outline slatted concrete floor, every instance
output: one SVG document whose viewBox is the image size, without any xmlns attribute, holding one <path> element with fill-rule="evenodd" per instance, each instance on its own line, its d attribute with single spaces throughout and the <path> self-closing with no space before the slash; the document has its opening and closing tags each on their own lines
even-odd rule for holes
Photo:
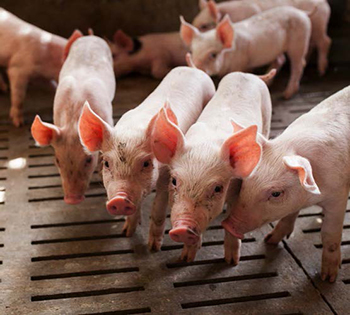
<svg viewBox="0 0 350 315">
<path fill-rule="evenodd" d="M 350 306 L 350 213 L 346 215 L 343 237 L 343 266 L 336 284 L 322 283 L 319 279 L 321 245 L 319 229 L 322 218 L 319 209 L 305 209 L 298 219 L 295 232 L 290 239 L 277 247 L 264 246 L 263 238 L 272 228 L 268 226 L 246 236 L 242 249 L 241 263 L 236 267 L 228 266 L 223 259 L 223 231 L 220 225 L 222 217 L 215 221 L 205 235 L 203 245 L 194 263 L 187 264 L 178 260 L 182 246 L 171 241 L 167 233 L 161 252 L 151 253 L 147 251 L 148 217 L 153 195 L 148 197 L 143 208 L 143 221 L 134 238 L 127 238 L 121 234 L 123 219 L 110 217 L 105 209 L 105 193 L 98 173 L 94 174 L 86 201 L 77 206 L 64 205 L 57 169 L 54 165 L 53 152 L 51 148 L 36 148 L 30 136 L 29 123 L 36 111 L 46 118 L 50 117 L 53 92 L 41 87 L 34 87 L 29 93 L 26 110 L 29 124 L 19 130 L 5 124 L 0 127 L 0 314 L 249 314 L 347 314 Z M 294 119 L 314 106 L 320 101 L 349 83 L 346 69 L 340 73 L 331 73 L 324 79 L 320 80 L 311 73 L 303 81 L 301 93 L 290 101 L 281 101 L 280 96 L 284 78 L 278 80 L 273 90 L 274 110 L 272 136 L 276 136 Z M 125 110 L 139 104 L 157 84 L 156 81 L 140 77 L 132 77 L 119 82 L 115 110 L 116 120 Z M 24 158 L 27 164 L 22 170 L 8 168 L 9 162 L 19 157 Z M 8 108 L 8 96 L 0 95 L 1 108 Z M 171 227 L 167 218 L 167 230 Z"/>
</svg>

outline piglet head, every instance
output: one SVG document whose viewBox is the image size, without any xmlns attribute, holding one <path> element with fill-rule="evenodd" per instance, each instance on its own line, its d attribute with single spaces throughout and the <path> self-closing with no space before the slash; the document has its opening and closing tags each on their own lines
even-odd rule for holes
<svg viewBox="0 0 350 315">
<path fill-rule="evenodd" d="M 230 215 L 223 223 L 225 229 L 235 236 L 242 238 L 244 234 L 256 229 L 265 224 L 278 220 L 303 208 L 316 203 L 319 198 L 320 192 L 313 175 L 311 164 L 309 160 L 299 155 L 291 155 L 285 156 L 285 146 L 278 146 L 273 142 L 267 142 L 263 143 L 263 151 L 261 154 L 261 160 L 255 170 L 247 166 L 241 166 L 247 162 L 244 158 L 237 167 L 242 169 L 243 181 L 238 200 L 232 209 Z M 247 154 L 247 161 L 251 159 Z"/>
<path fill-rule="evenodd" d="M 217 23 L 219 22 L 221 18 L 221 14 L 214 0 L 208 0 L 210 1 L 203 0 L 199 0 L 199 5 L 200 11 L 193 21 L 192 24 L 202 32 L 205 32 L 210 30 L 216 27 Z"/>
<path fill-rule="evenodd" d="M 176 122 L 176 117 L 169 107 L 165 107 L 159 113 L 154 122 L 153 130 L 151 138 L 152 149 L 157 159 L 161 162 L 169 165 L 170 169 L 171 177 L 169 185 L 172 229 L 169 234 L 174 241 L 186 243 L 188 245 L 192 245 L 199 242 L 201 234 L 205 231 L 209 223 L 222 212 L 223 205 L 225 201 L 225 196 L 232 176 L 227 170 L 227 166 L 220 158 L 220 148 L 214 143 L 205 140 L 205 128 L 201 131 L 201 124 L 197 124 L 191 127 L 189 132 L 193 132 L 193 128 L 200 128 L 195 132 L 203 134 L 204 141 L 200 143 L 196 143 L 186 144 L 184 137 Z"/>
<path fill-rule="evenodd" d="M 113 37 L 113 41 L 106 40 L 112 52 L 114 66 L 115 76 L 119 77 L 123 76 L 133 71 L 137 64 L 135 60 L 135 57 L 142 48 L 142 43 L 136 38 L 131 37 L 121 30 L 117 30 Z"/>
<path fill-rule="evenodd" d="M 88 104 L 85 104 L 79 123 L 79 132 L 81 141 L 88 151 L 93 152 L 98 151 L 102 151 L 102 170 L 103 182 L 107 192 L 108 200 L 106 206 L 109 213 L 113 215 L 133 215 L 141 205 L 142 201 L 152 190 L 154 183 L 158 176 L 158 170 L 157 163 L 151 150 L 148 138 L 148 130 L 146 134 L 144 129 L 135 124 L 135 128 L 130 129 L 118 128 L 118 123 L 114 130 L 97 115 L 92 110 Z"/>
<path fill-rule="evenodd" d="M 46 123 L 41 120 L 39 116 L 36 116 L 31 129 L 33 137 L 40 146 L 44 146 L 51 145 L 55 151 L 55 161 L 60 173 L 64 195 L 64 201 L 68 204 L 77 204 L 84 200 L 84 195 L 88 187 L 92 175 L 96 167 L 98 159 L 97 154 L 91 154 L 86 152 L 81 145 L 78 136 L 77 130 L 73 128 L 61 128 L 49 123 Z"/>
<path fill-rule="evenodd" d="M 165 105 L 154 118 L 152 124 L 152 129 L 150 133 L 151 137 L 151 146 L 155 156 L 159 162 L 169 165 L 171 165 L 177 157 L 182 155 L 185 147 L 185 139 L 183 134 L 177 124 L 177 118 L 175 114 L 171 109 L 170 105 L 167 101 Z M 172 208 L 172 225 L 173 227 L 169 234 L 172 239 L 177 242 L 182 242 L 189 245 L 192 245 L 198 242 L 200 238 L 200 229 L 198 221 L 191 210 L 191 202 L 189 199 L 187 204 L 183 201 L 178 205 L 171 204 Z M 173 187 L 177 186 L 177 179 L 173 177 L 170 184 L 172 199 L 173 200 L 174 191 Z"/>
<path fill-rule="evenodd" d="M 209 75 L 219 75 L 223 68 L 224 64 L 224 58 L 227 51 L 233 49 L 234 39 L 234 29 L 232 24 L 228 15 L 226 15 L 224 19 L 217 25 L 216 29 L 203 33 L 202 33 L 195 27 L 188 23 L 181 16 L 181 25 L 180 34 L 183 41 L 190 49 L 192 53 L 194 63 L 196 67 L 204 71 Z"/>
</svg>

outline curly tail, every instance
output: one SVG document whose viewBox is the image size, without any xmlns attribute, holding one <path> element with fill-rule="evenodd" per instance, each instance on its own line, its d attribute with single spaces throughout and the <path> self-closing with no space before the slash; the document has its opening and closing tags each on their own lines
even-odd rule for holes
<svg viewBox="0 0 350 315">
<path fill-rule="evenodd" d="M 275 69 L 271 69 L 267 74 L 258 76 L 258 77 L 266 83 L 270 81 L 272 79 L 273 79 L 277 72 L 277 70 Z"/>
</svg>

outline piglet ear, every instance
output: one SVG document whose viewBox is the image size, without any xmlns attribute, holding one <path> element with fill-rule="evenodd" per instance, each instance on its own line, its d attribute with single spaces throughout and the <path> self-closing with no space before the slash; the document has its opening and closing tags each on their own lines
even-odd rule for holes
<svg viewBox="0 0 350 315">
<path fill-rule="evenodd" d="M 177 125 L 178 125 L 177 118 L 175 114 L 172 110 L 169 103 L 167 101 L 164 106 L 159 112 L 151 121 L 148 128 L 150 136 L 151 142 L 151 147 L 153 152 L 155 156 L 161 163 L 168 164 L 170 163 L 172 158 L 175 154 L 177 150 L 181 149 L 184 145 L 184 136 L 182 132 Z"/>
<path fill-rule="evenodd" d="M 231 48 L 232 46 L 233 41 L 234 37 L 234 29 L 230 19 L 228 15 L 227 14 L 221 22 L 220 22 L 216 28 L 216 33 L 217 37 L 221 42 L 225 49 L 226 48 Z"/>
<path fill-rule="evenodd" d="M 244 127 L 236 121 L 235 120 L 231 118 L 230 121 L 231 119 L 231 123 L 233 128 L 233 132 L 235 133 L 243 129 L 244 129 Z"/>
<path fill-rule="evenodd" d="M 254 125 L 244 129 L 241 129 L 226 140 L 222 146 L 221 153 L 222 158 L 230 163 L 234 176 L 241 178 L 248 177 L 253 171 L 258 164 L 260 160 L 262 151 L 261 146 L 257 143 L 256 139 L 257 135 L 257 127 L 258 126 Z"/>
<path fill-rule="evenodd" d="M 283 161 L 284 163 L 287 167 L 288 168 L 292 170 L 296 170 L 298 174 L 300 182 L 304 189 L 307 191 L 317 195 L 321 194 L 321 193 L 314 179 L 312 172 L 312 167 L 308 159 L 305 158 L 297 155 L 293 155 L 295 156 L 287 156 L 283 157 Z"/>
<path fill-rule="evenodd" d="M 205 9 L 207 5 L 207 1 L 205 0 L 199 0 L 199 4 L 197 5 L 199 5 L 199 9 L 201 10 Z"/>
<path fill-rule="evenodd" d="M 83 37 L 83 35 L 80 30 L 78 30 L 76 29 L 72 34 L 68 40 L 68 41 L 64 49 L 64 53 L 63 57 L 65 61 L 68 56 L 69 52 L 72 45 L 78 38 Z"/>
<path fill-rule="evenodd" d="M 264 135 L 259 132 L 257 132 L 257 134 L 256 138 L 262 147 L 267 144 L 268 140 Z M 240 124 L 232 118 L 231 119 L 231 123 L 233 127 L 234 133 L 246 128 L 244 126 Z"/>
<path fill-rule="evenodd" d="M 43 146 L 45 146 L 50 145 L 53 139 L 57 139 L 61 132 L 59 128 L 52 124 L 43 122 L 37 114 L 31 126 L 31 132 L 33 137 L 38 145 Z"/>
<path fill-rule="evenodd" d="M 121 30 L 117 30 L 114 35 L 113 37 L 113 41 L 120 47 L 126 50 L 127 51 L 133 51 L 134 47 L 134 44 L 133 39 Z"/>
<path fill-rule="evenodd" d="M 220 13 L 219 12 L 216 4 L 214 0 L 209 0 L 208 3 L 208 7 L 210 14 L 216 23 L 219 22 L 220 17 Z"/>
<path fill-rule="evenodd" d="M 182 39 L 187 46 L 190 46 L 194 37 L 199 35 L 200 33 L 198 29 L 189 23 L 184 20 L 183 16 L 180 16 L 181 26 L 180 31 L 180 35 Z"/>
<path fill-rule="evenodd" d="M 83 108 L 79 121 L 78 126 L 79 135 L 82 145 L 86 147 L 88 151 L 93 152 L 101 150 L 103 141 L 107 136 L 111 133 L 110 126 L 99 117 L 91 108 L 88 102 L 86 101 Z"/>
</svg>

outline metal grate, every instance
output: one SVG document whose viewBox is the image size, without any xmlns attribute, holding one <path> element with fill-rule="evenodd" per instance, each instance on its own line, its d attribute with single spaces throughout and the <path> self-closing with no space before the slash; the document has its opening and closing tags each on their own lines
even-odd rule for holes
<svg viewBox="0 0 350 315">
<path fill-rule="evenodd" d="M 319 209 L 307 209 L 300 215 L 294 236 L 276 248 L 264 245 L 263 238 L 271 229 L 270 225 L 248 235 L 243 244 L 241 261 L 238 267 L 227 266 L 223 258 L 223 230 L 220 224 L 222 218 L 218 218 L 205 233 L 202 247 L 194 263 L 185 263 L 178 260 L 182 246 L 171 241 L 168 234 L 170 224 L 168 215 L 164 243 L 160 252 L 151 254 L 147 249 L 149 210 L 153 195 L 148 197 L 143 208 L 143 221 L 134 237 L 126 238 L 121 232 L 124 219 L 110 217 L 105 210 L 105 192 L 98 173 L 94 174 L 86 200 L 78 206 L 64 205 L 59 175 L 55 166 L 52 149 L 35 147 L 29 131 L 29 125 L 19 130 L 3 124 L 0 128 L 0 197 L 5 194 L 6 200 L 0 202 L 0 314 L 244 314 L 332 314 L 332 310 L 345 314 L 349 305 L 350 273 L 350 228 L 349 211 L 346 218 L 342 248 L 344 257 L 342 270 L 338 282 L 332 285 L 320 282 L 316 274 L 320 267 L 320 250 L 319 221 L 322 217 Z M 273 95 L 274 109 L 272 136 L 280 134 L 290 122 L 347 83 L 330 77 L 322 91 L 313 84 L 313 80 L 306 77 L 301 94 L 290 101 L 280 101 L 278 86 Z M 156 86 L 157 82 L 144 78 L 135 77 L 121 81 L 118 86 L 115 120 L 126 110 L 136 105 Z M 43 106 L 52 102 L 52 94 L 44 94 L 36 109 L 26 109 L 32 114 L 36 111 L 49 118 L 49 111 Z M 21 170 L 7 168 L 8 162 L 18 157 L 26 158 L 27 166 Z M 29 93 L 29 103 L 36 104 Z M 7 96 L 0 96 L 7 105 Z"/>
</svg>

